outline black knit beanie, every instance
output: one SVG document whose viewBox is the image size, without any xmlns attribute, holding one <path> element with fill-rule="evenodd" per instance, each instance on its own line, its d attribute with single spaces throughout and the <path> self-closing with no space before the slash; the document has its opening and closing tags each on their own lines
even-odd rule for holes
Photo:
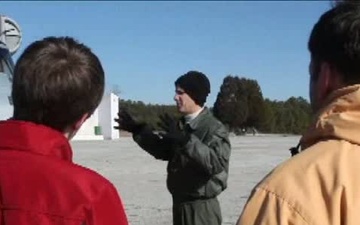
<svg viewBox="0 0 360 225">
<path fill-rule="evenodd" d="M 175 82 L 175 86 L 177 86 L 183 89 L 194 101 L 197 105 L 202 106 L 203 106 L 209 93 L 210 93 L 210 83 L 208 79 L 205 74 L 202 73 L 197 71 L 190 71 L 185 74 L 179 77 Z"/>
</svg>

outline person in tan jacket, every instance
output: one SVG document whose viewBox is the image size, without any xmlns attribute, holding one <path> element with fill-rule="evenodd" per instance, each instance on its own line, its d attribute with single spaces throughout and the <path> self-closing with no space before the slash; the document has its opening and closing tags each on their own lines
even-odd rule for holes
<svg viewBox="0 0 360 225">
<path fill-rule="evenodd" d="M 309 40 L 308 47 L 311 54 L 311 60 L 309 68 L 310 76 L 310 100 L 314 115 L 314 121 L 302 137 L 300 143 L 303 150 L 298 154 L 280 165 L 267 175 L 253 190 L 237 222 L 238 225 L 252 225 L 256 224 L 267 225 L 277 224 L 282 225 L 290 224 L 295 225 L 360 225 L 360 66 L 360 7 L 358 3 L 341 2 L 322 15 L 312 30 Z"/>
</svg>

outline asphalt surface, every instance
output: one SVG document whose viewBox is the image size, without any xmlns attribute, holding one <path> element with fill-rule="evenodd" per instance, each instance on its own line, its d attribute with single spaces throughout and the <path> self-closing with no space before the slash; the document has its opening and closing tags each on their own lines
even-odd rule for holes
<svg viewBox="0 0 360 225">
<path fill-rule="evenodd" d="M 74 151 L 74 162 L 92 169 L 106 177 L 116 186 L 124 204 L 129 221 L 131 225 L 171 225 L 172 221 L 171 206 L 172 206 L 171 197 L 166 188 L 166 162 L 154 159 L 153 157 L 145 152 L 134 143 L 131 137 L 122 137 L 118 140 L 110 141 L 73 141 L 72 144 Z M 238 218 L 245 203 L 253 187 L 269 172 L 277 165 L 290 157 L 289 148 L 296 145 L 299 139 L 299 136 L 265 135 L 260 135 L 256 136 L 251 136 L 231 137 L 232 151 L 230 163 L 230 174 L 228 182 L 228 188 L 218 197 L 222 208 L 223 225 L 234 224 Z"/>
</svg>

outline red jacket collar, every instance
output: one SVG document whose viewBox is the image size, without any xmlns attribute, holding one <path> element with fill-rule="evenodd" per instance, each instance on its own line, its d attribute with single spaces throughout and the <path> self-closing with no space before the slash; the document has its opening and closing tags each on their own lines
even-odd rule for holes
<svg viewBox="0 0 360 225">
<path fill-rule="evenodd" d="M 5 121 L 0 121 L 0 150 L 8 149 L 14 150 L 25 151 L 37 154 L 55 157 L 58 158 L 69 161 L 72 161 L 72 152 L 71 147 L 67 138 L 61 133 L 51 128 L 41 125 L 36 124 L 29 122 L 13 120 L 9 120 Z"/>
</svg>

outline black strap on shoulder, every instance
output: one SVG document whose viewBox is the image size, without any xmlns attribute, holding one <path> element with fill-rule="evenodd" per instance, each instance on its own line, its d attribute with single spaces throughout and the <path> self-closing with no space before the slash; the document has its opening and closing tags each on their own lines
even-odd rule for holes
<svg viewBox="0 0 360 225">
<path fill-rule="evenodd" d="M 292 147 L 288 150 L 290 151 L 292 157 L 299 153 L 300 151 L 301 146 L 300 141 L 296 147 Z"/>
</svg>

